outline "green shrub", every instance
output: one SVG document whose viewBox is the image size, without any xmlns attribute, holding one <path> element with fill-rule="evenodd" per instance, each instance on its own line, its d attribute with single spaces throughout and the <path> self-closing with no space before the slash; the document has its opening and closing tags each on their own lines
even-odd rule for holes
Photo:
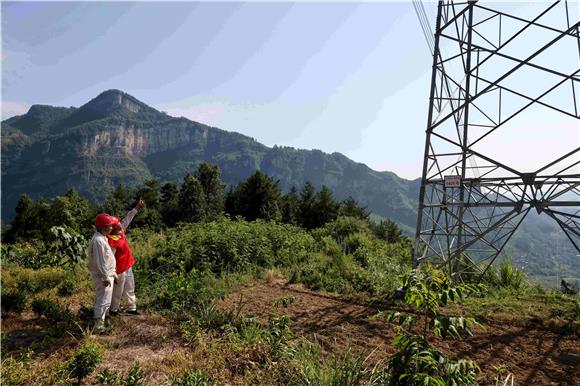
<svg viewBox="0 0 580 386">
<path fill-rule="evenodd" d="M 71 263 L 80 263 L 85 259 L 87 241 L 75 231 L 70 228 L 55 226 L 49 229 L 46 239 L 46 243 L 41 240 L 36 239 L 27 243 L 20 242 L 12 244 L 6 244 L 2 246 L 2 255 L 5 261 L 13 262 L 23 267 L 28 268 L 37 269 L 45 267 L 56 267 Z"/>
<path fill-rule="evenodd" d="M 49 266 L 54 266 L 57 262 L 56 257 L 45 253 L 46 247 L 42 241 L 34 240 L 32 242 L 22 243 L 22 242 L 11 244 L 2 244 L 2 255 L 3 263 L 8 262 L 12 262 L 22 267 L 36 269 Z"/>
<path fill-rule="evenodd" d="M 94 371 L 97 365 L 101 361 L 102 355 L 100 349 L 94 342 L 87 342 L 77 349 L 67 364 L 67 368 L 72 376 L 76 378 L 80 384 L 80 382 Z"/>
<path fill-rule="evenodd" d="M 22 269 L 13 271 L 17 282 L 17 287 L 21 290 L 26 292 L 35 293 L 45 290 L 51 289 L 55 287 L 60 283 L 61 283 L 66 273 L 61 269 L 48 267 L 33 270 L 29 269 Z"/>
<path fill-rule="evenodd" d="M 339 243 L 343 243 L 348 236 L 358 233 L 371 234 L 368 223 L 366 221 L 352 217 L 339 217 L 335 220 L 327 224 L 322 228 L 313 232 L 313 235 L 318 239 L 325 236 L 329 236 Z"/>
<path fill-rule="evenodd" d="M 286 296 L 274 299 L 271 303 L 272 305 L 273 306 L 277 308 L 282 307 L 287 307 L 293 303 L 294 303 L 296 299 L 293 295 L 288 295 L 290 296 Z"/>
<path fill-rule="evenodd" d="M 214 386 L 215 382 L 205 376 L 203 372 L 191 369 L 186 371 L 182 377 L 172 379 L 171 386 Z"/>
<path fill-rule="evenodd" d="M 186 273 L 178 272 L 164 275 L 156 284 L 156 293 L 153 303 L 157 308 L 162 310 L 183 311 L 190 311 L 196 309 L 199 305 L 209 303 L 213 299 L 225 296 L 226 290 L 224 283 L 219 280 L 211 273 L 206 271 L 202 272 L 194 269 Z"/>
<path fill-rule="evenodd" d="M 58 295 L 63 296 L 69 296 L 73 294 L 76 288 L 75 282 L 70 279 L 67 278 L 62 282 L 57 291 Z"/>
<path fill-rule="evenodd" d="M 266 267 L 288 265 L 303 260 L 308 253 L 315 249 L 314 239 L 305 231 L 292 225 L 261 221 L 249 222 L 223 218 L 213 222 L 207 223 L 184 224 L 167 235 L 166 239 L 159 240 L 157 249 L 147 264 L 148 268 L 169 272 L 177 270 L 189 271 L 193 269 L 204 270 L 208 269 L 215 273 L 228 272 L 247 269 L 251 266 Z"/>
<path fill-rule="evenodd" d="M 25 292 L 21 291 L 11 291 L 9 292 L 7 291 L 2 293 L 1 298 L 2 296 L 1 302 L 2 310 L 6 312 L 13 312 L 20 313 L 26 308 L 28 300 Z"/>
<path fill-rule="evenodd" d="M 64 307 L 57 301 L 52 300 L 48 299 L 34 299 L 31 305 L 32 310 L 39 318 L 43 318 L 50 323 L 54 324 L 61 323 L 73 323 L 73 316 L 71 312 L 68 307 Z"/>
</svg>

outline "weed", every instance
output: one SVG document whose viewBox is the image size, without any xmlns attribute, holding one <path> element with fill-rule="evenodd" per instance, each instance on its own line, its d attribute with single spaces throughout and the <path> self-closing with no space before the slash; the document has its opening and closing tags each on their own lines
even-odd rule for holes
<svg viewBox="0 0 580 386">
<path fill-rule="evenodd" d="M 140 386 L 145 384 L 145 375 L 143 370 L 140 366 L 138 362 L 134 362 L 132 366 L 124 377 L 122 378 L 121 383 L 122 386 Z"/>
<path fill-rule="evenodd" d="M 287 307 L 295 302 L 296 298 L 292 295 L 288 295 L 290 296 L 286 296 L 275 299 L 271 302 L 272 306 L 277 307 L 275 308 L 283 307 Z"/>
<path fill-rule="evenodd" d="M 99 373 L 96 377 L 96 382 L 101 385 L 115 385 L 119 382 L 120 376 L 119 372 L 114 370 L 112 371 L 108 369 L 104 369 L 103 371 Z"/>
<path fill-rule="evenodd" d="M 171 381 L 171 386 L 214 386 L 215 382 L 208 378 L 206 376 L 203 372 L 191 369 L 187 371 L 182 377 L 178 378 L 173 378 Z"/>
</svg>

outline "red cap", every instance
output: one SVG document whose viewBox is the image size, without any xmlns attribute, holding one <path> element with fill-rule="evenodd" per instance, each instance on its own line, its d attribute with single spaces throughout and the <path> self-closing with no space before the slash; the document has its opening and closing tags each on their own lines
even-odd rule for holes
<svg viewBox="0 0 580 386">
<path fill-rule="evenodd" d="M 109 226 L 113 226 L 117 222 L 116 218 L 107 214 L 98 214 L 95 220 L 95 226 L 98 228 Z"/>
</svg>

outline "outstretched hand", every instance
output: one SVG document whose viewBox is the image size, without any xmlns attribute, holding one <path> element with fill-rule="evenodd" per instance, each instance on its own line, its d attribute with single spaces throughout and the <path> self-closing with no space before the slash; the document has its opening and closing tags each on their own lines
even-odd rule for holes
<svg viewBox="0 0 580 386">
<path fill-rule="evenodd" d="M 135 207 L 138 211 L 139 210 L 144 206 L 144 200 L 140 197 Z"/>
</svg>

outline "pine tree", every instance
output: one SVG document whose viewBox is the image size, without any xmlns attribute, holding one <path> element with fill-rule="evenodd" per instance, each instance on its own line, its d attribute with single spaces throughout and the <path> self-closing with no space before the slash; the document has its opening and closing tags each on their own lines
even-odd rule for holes
<svg viewBox="0 0 580 386">
<path fill-rule="evenodd" d="M 200 164 L 196 173 L 197 178 L 201 184 L 206 198 L 206 215 L 208 220 L 215 220 L 221 215 L 224 209 L 224 184 L 221 180 L 221 171 L 219 166 L 207 163 Z"/>
<path fill-rule="evenodd" d="M 184 178 L 178 194 L 178 200 L 179 210 L 181 214 L 179 217 L 181 221 L 192 222 L 200 222 L 205 220 L 206 206 L 205 208 L 206 202 L 205 195 L 201 184 L 197 178 L 189 174 L 187 174 Z"/>
<path fill-rule="evenodd" d="M 299 214 L 299 218 L 301 226 L 307 229 L 313 229 L 316 227 L 315 210 L 315 201 L 316 191 L 314 187 L 310 182 L 306 182 L 302 189 L 300 193 Z"/>
<path fill-rule="evenodd" d="M 322 227 L 327 223 L 333 221 L 337 218 L 340 206 L 340 205 L 334 198 L 329 188 L 325 186 L 323 186 L 320 191 L 316 194 L 314 208 L 314 214 L 315 212 L 313 223 L 314 221 L 315 228 Z"/>
<path fill-rule="evenodd" d="M 122 215 L 128 210 L 129 210 L 132 203 L 132 196 L 130 192 L 120 183 L 112 192 L 108 194 L 105 200 L 99 209 L 99 212 Z"/>
<path fill-rule="evenodd" d="M 341 202 L 340 207 L 339 216 L 345 216 L 358 218 L 364 220 L 369 220 L 370 212 L 368 211 L 366 206 L 359 206 L 358 202 L 349 196 L 349 197 Z"/>
<path fill-rule="evenodd" d="M 160 211 L 162 220 L 165 225 L 171 227 L 175 225 L 179 221 L 180 217 L 180 213 L 178 199 L 178 189 L 176 183 L 168 182 L 161 187 L 160 206 Z"/>
<path fill-rule="evenodd" d="M 159 181 L 153 178 L 145 180 L 142 186 L 135 193 L 133 202 L 131 205 L 132 208 L 141 197 L 143 200 L 145 205 L 140 211 L 139 215 L 133 221 L 133 227 L 145 227 L 153 229 L 160 229 L 162 220 L 161 221 L 159 190 Z M 120 213 L 119 216 L 122 217 L 126 213 Z"/>
<path fill-rule="evenodd" d="M 28 194 L 21 194 L 15 209 L 15 215 L 9 228 L 4 237 L 4 242 L 10 243 L 26 237 L 30 232 L 34 214 L 33 213 L 34 202 Z"/>
<path fill-rule="evenodd" d="M 281 198 L 281 203 L 280 205 L 282 222 L 296 225 L 300 225 L 300 201 L 295 187 L 292 187 L 290 191 Z"/>
<path fill-rule="evenodd" d="M 280 218 L 280 213 L 278 205 L 281 193 L 279 188 L 272 178 L 259 171 L 257 171 L 241 184 L 239 194 L 239 202 L 241 213 L 249 222 L 257 219 L 276 220 Z"/>
<path fill-rule="evenodd" d="M 390 219 L 385 220 L 381 220 L 379 224 L 373 227 L 373 231 L 377 237 L 389 243 L 394 243 L 402 241 L 403 237 L 404 237 L 402 231 L 396 223 Z"/>
</svg>

